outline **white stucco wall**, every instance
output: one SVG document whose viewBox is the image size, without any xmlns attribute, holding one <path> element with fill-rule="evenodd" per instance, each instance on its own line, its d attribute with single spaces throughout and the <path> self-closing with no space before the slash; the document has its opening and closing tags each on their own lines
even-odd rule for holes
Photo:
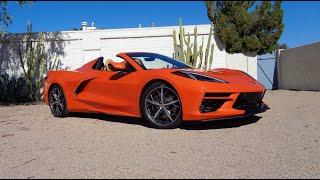
<svg viewBox="0 0 320 180">
<path fill-rule="evenodd" d="M 71 31 L 62 31 L 61 36 L 64 42 L 64 55 L 59 57 L 64 65 L 73 69 L 77 68 L 87 62 L 100 56 L 107 58 L 114 58 L 117 53 L 122 52 L 132 52 L 137 51 L 158 53 L 172 57 L 173 51 L 173 41 L 172 34 L 175 29 L 178 33 L 179 26 L 169 26 L 167 27 L 156 27 L 136 28 L 114 29 L 101 29 L 93 30 Z M 215 45 L 214 54 L 214 62 L 212 68 L 229 68 L 238 69 L 248 73 L 252 76 L 257 79 L 257 57 L 251 57 L 240 54 L 227 54 L 223 46 L 216 37 L 213 37 L 211 41 Z M 202 38 L 204 38 L 204 47 L 206 47 L 210 25 L 197 25 L 198 29 L 198 47 L 202 42 Z M 193 34 L 194 25 L 185 26 L 185 33 Z M 191 40 L 193 43 L 193 36 L 191 36 Z"/>
</svg>

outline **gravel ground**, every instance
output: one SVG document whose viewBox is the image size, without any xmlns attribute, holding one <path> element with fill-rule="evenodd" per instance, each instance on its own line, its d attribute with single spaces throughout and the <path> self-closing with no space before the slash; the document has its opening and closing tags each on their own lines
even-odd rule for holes
<svg viewBox="0 0 320 180">
<path fill-rule="evenodd" d="M 271 109 L 251 118 L 203 123 L 188 123 L 177 129 L 171 130 L 159 130 L 146 127 L 140 123 L 139 119 L 101 115 L 75 114 L 71 117 L 61 119 L 55 118 L 50 114 L 49 107 L 43 104 L 23 106 L 25 105 L 0 107 L 0 178 L 320 178 L 320 92 L 290 91 L 279 90 L 266 92 L 265 101 Z"/>
</svg>

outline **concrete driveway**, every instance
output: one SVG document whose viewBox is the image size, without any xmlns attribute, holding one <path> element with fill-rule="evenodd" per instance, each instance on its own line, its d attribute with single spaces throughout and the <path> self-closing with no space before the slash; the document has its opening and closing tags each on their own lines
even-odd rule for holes
<svg viewBox="0 0 320 180">
<path fill-rule="evenodd" d="M 146 127 L 142 124 L 139 119 L 101 115 L 75 114 L 71 117 L 61 119 L 55 118 L 50 114 L 49 107 L 43 104 L 0 107 L 0 178 L 320 178 L 320 92 L 304 92 L 279 90 L 266 92 L 265 101 L 271 109 L 252 118 L 204 123 L 188 123 L 177 129 L 171 130 L 159 130 Z"/>
</svg>

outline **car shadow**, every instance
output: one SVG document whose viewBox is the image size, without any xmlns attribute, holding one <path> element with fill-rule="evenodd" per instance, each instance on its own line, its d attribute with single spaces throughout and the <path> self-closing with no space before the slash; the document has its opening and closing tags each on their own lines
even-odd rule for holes
<svg viewBox="0 0 320 180">
<path fill-rule="evenodd" d="M 69 113 L 69 117 L 86 118 L 86 119 L 99 120 L 112 122 L 128 124 L 135 125 L 141 125 L 147 127 L 149 127 L 147 123 L 140 118 L 124 116 L 111 115 L 99 113 L 89 113 L 75 112 L 71 112 L 73 113 Z"/>
<path fill-rule="evenodd" d="M 217 129 L 221 129 L 234 128 L 258 122 L 261 118 L 262 117 L 256 116 L 248 116 L 250 117 L 241 118 L 237 118 L 222 120 L 205 121 L 183 122 L 181 126 L 179 127 L 180 129 L 189 130 L 202 130 Z M 95 113 L 70 113 L 69 116 L 72 117 L 91 119 L 107 121 L 112 122 L 129 124 L 134 125 L 138 125 L 150 128 L 150 125 L 145 121 L 140 118 L 121 116 L 103 114 Z"/>
<path fill-rule="evenodd" d="M 240 127 L 246 125 L 253 124 L 257 122 L 262 118 L 259 116 L 253 115 L 255 116 L 250 116 L 241 118 L 237 118 L 221 120 L 206 121 L 184 122 L 180 127 L 181 129 L 190 130 L 203 130 L 216 129 L 220 129 L 235 128 Z"/>
</svg>

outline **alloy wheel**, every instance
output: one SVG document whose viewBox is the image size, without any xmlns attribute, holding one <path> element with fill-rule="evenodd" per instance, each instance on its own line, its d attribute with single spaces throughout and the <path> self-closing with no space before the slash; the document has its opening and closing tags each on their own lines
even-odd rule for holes
<svg viewBox="0 0 320 180">
<path fill-rule="evenodd" d="M 180 100 L 176 92 L 167 86 L 162 85 L 157 87 L 156 87 L 150 91 L 149 92 L 146 97 L 145 102 L 145 111 L 148 118 L 151 121 L 159 126 L 164 127 L 169 126 L 174 123 L 180 118 L 181 110 L 181 105 Z"/>
<path fill-rule="evenodd" d="M 54 116 L 58 116 L 60 117 L 64 115 L 66 110 L 65 103 L 65 99 L 64 95 L 62 91 L 59 87 L 55 87 L 51 90 L 50 97 L 50 106 L 51 112 L 52 112 Z"/>
</svg>

